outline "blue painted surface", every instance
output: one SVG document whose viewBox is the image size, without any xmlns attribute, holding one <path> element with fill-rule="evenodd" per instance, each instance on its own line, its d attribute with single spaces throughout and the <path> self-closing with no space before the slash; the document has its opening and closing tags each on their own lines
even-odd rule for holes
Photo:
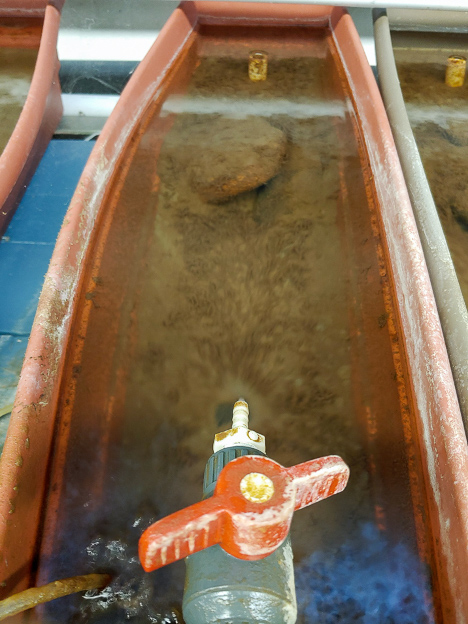
<svg viewBox="0 0 468 624">
<path fill-rule="evenodd" d="M 1 241 L 0 246 L 0 287 L 2 294 L 2 301 L 0 307 L 0 334 L 23 335 L 28 335 L 33 321 L 43 281 L 54 246 L 53 244 L 36 244 L 9 242 Z"/>
<path fill-rule="evenodd" d="M 74 140 L 52 140 L 47 149 L 36 171 L 10 224 L 5 236 L 9 238 L 9 242 L 18 242 L 49 243 L 54 245 L 67 208 L 85 164 L 95 142 Z"/>
<path fill-rule="evenodd" d="M 28 335 L 30 331 L 43 281 L 63 219 L 77 183 L 94 143 L 90 142 L 69 140 L 52 140 L 20 204 L 0 245 L 0 290 L 2 294 L 0 308 L 0 334 Z"/>
<path fill-rule="evenodd" d="M 17 386 L 19 373 L 21 368 L 28 339 L 28 336 L 21 337 L 6 335 L 0 337 L 0 451 L 3 446 L 9 422 L 9 415 L 11 411 Z"/>
<path fill-rule="evenodd" d="M 94 143 L 76 140 L 52 140 L 47 149 L 0 244 L 0 449 L 2 445 L 2 429 L 6 429 L 6 419 L 2 417 L 13 401 L 22 362 L 43 282 L 60 228 L 71 198 Z"/>
</svg>

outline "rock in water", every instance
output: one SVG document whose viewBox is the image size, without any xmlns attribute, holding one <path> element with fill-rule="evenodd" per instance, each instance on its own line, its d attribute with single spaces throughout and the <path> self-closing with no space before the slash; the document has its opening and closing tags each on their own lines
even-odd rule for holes
<svg viewBox="0 0 468 624">
<path fill-rule="evenodd" d="M 190 124 L 185 120 L 183 132 L 171 132 L 164 145 L 164 151 L 180 164 L 187 167 L 192 187 L 207 202 L 222 202 L 243 192 L 254 189 L 267 182 L 279 172 L 285 156 L 287 142 L 286 135 L 263 119 L 252 117 L 245 119 L 211 118 L 203 116 L 191 116 Z"/>
</svg>

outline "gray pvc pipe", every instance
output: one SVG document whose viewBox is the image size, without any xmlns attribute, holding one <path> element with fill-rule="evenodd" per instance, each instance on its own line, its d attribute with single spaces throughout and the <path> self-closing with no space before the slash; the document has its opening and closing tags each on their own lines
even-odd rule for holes
<svg viewBox="0 0 468 624">
<path fill-rule="evenodd" d="M 394 57 L 388 18 L 384 10 L 374 10 L 374 33 L 379 81 L 383 99 L 392 130 L 410 197 L 429 273 L 439 314 L 462 413 L 465 430 L 468 436 L 468 314 L 452 260 L 413 133 L 409 121 L 401 89 Z"/>
</svg>

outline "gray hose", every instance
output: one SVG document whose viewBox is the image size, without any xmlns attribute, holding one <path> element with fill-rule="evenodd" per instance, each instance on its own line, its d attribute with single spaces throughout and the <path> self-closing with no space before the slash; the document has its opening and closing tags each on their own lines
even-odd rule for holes
<svg viewBox="0 0 468 624">
<path fill-rule="evenodd" d="M 95 589 L 100 589 L 109 583 L 111 579 L 110 575 L 102 574 L 90 574 L 82 576 L 78 576 L 57 581 L 48 584 L 40 587 L 31 588 L 0 601 L 0 621 L 41 604 L 73 593 Z"/>
<path fill-rule="evenodd" d="M 466 434 L 468 435 L 468 314 L 447 243 L 444 234 L 408 117 L 401 89 L 394 57 L 388 18 L 385 10 L 374 10 L 374 33 L 380 89 L 390 123 L 409 193 L 430 277 L 450 361 Z"/>
</svg>

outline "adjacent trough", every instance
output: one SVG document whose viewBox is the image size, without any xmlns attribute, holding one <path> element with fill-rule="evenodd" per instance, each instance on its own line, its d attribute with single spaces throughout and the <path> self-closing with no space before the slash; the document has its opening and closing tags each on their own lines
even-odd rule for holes
<svg viewBox="0 0 468 624">
<path fill-rule="evenodd" d="M 0 236 L 4 233 L 28 183 L 54 132 L 62 115 L 61 92 L 58 73 L 59 63 L 56 50 L 60 17 L 60 9 L 63 2 L 47 2 L 47 0 L 10 0 L 0 4 L 0 48 L 38 49 L 37 60 L 26 100 L 13 132 L 0 157 Z"/>
</svg>

